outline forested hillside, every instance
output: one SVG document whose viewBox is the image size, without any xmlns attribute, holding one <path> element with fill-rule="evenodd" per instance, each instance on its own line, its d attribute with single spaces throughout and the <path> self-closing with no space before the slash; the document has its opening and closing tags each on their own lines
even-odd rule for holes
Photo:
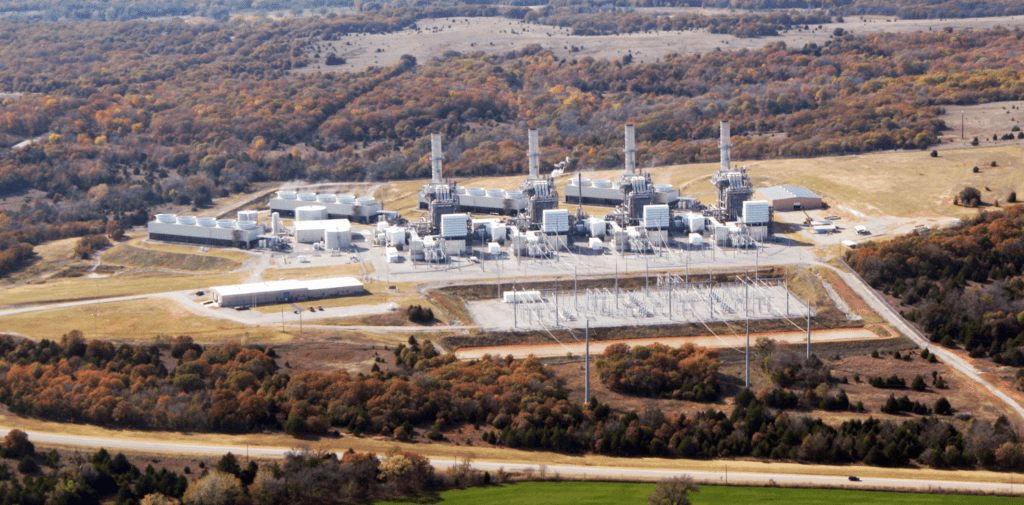
<svg viewBox="0 0 1024 505">
<path fill-rule="evenodd" d="M 351 73 L 294 73 L 309 66 L 317 43 L 347 33 L 407 24 L 397 11 L 354 16 L 224 24 L 162 22 L 0 23 L 0 88 L 8 94 L 0 105 L 0 139 L 8 145 L 27 138 L 42 137 L 35 146 L 0 152 L 0 196 L 18 195 L 33 187 L 46 195 L 0 212 L 0 249 L 7 251 L 3 274 L 31 255 L 29 246 L 56 238 L 100 233 L 109 219 L 121 228 L 144 223 L 150 208 L 165 202 L 202 206 L 215 197 L 246 190 L 253 181 L 295 179 L 353 181 L 426 176 L 429 132 L 445 133 L 446 175 L 457 176 L 525 173 L 525 131 L 528 125 L 541 129 L 543 163 L 571 157 L 576 168 L 610 168 L 621 164 L 621 126 L 628 121 L 637 124 L 639 166 L 715 160 L 718 120 L 733 121 L 735 159 L 823 155 L 900 148 L 924 148 L 935 143 L 944 126 L 938 118 L 944 105 L 1024 98 L 1020 54 L 1024 32 L 1003 30 L 885 35 L 837 35 L 827 45 L 792 48 L 777 43 L 757 50 L 670 56 L 657 63 L 635 64 L 623 60 L 559 59 L 537 46 L 506 54 L 451 53 L 423 62 L 404 56 L 396 66 Z"/>
<path fill-rule="evenodd" d="M 898 299 L 909 308 L 905 312 L 906 317 L 920 326 L 933 341 L 948 346 L 960 346 L 971 351 L 973 357 L 991 356 L 995 361 L 1020 366 L 1024 365 L 1024 234 L 1024 207 L 1017 205 L 1004 211 L 984 212 L 955 229 L 939 231 L 922 236 L 915 234 L 887 242 L 875 242 L 849 253 L 849 263 L 873 286 Z"/>
</svg>

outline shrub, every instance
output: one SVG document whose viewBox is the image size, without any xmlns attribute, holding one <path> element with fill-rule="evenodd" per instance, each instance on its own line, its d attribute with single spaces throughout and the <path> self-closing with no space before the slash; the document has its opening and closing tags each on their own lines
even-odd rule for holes
<svg viewBox="0 0 1024 505">
<path fill-rule="evenodd" d="M 916 375 L 912 382 L 911 386 L 911 390 L 920 392 L 925 390 L 926 386 L 923 377 L 920 375 Z"/>
<path fill-rule="evenodd" d="M 933 409 L 936 415 L 942 415 L 946 415 L 944 416 L 952 415 L 953 411 L 951 406 L 948 400 L 944 397 L 940 397 L 935 403 Z"/>
<path fill-rule="evenodd" d="M 418 305 L 412 305 L 407 309 L 409 321 L 418 324 L 427 324 L 434 321 L 434 315 L 431 308 L 424 308 Z"/>
<path fill-rule="evenodd" d="M 40 468 L 36 462 L 34 457 L 27 454 L 21 458 L 17 467 L 17 470 L 21 473 L 25 475 L 30 475 L 39 472 Z"/>
<path fill-rule="evenodd" d="M 1016 203 L 1017 201 L 1017 196 L 1015 191 L 1011 191 L 1008 196 L 1007 198 L 1007 202 L 1010 203 Z"/>
<path fill-rule="evenodd" d="M 934 158 L 934 157 L 938 157 L 938 155 L 937 150 L 932 150 L 930 154 L 930 156 Z"/>
<path fill-rule="evenodd" d="M 958 195 L 959 201 L 961 205 L 969 207 L 976 207 L 981 201 L 981 194 L 979 190 L 973 187 L 967 186 Z"/>
</svg>

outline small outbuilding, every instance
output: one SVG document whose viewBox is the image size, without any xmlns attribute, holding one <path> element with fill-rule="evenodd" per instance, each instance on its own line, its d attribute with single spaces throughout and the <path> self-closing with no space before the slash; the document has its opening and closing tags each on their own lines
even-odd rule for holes
<svg viewBox="0 0 1024 505">
<path fill-rule="evenodd" d="M 783 211 L 817 209 L 822 208 L 822 198 L 807 189 L 799 186 L 771 186 L 773 187 L 760 188 L 755 191 L 763 199 L 771 202 L 772 208 L 776 211 Z"/>
<path fill-rule="evenodd" d="M 210 289 L 213 301 L 221 307 L 252 306 L 303 301 L 308 300 L 359 294 L 365 291 L 362 283 L 353 277 L 336 277 L 313 280 L 287 280 L 214 287 Z"/>
</svg>

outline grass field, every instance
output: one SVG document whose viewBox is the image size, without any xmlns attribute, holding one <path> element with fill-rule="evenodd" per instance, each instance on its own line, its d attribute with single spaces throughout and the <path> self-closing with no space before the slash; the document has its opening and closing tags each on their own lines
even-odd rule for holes
<svg viewBox="0 0 1024 505">
<path fill-rule="evenodd" d="M 90 299 L 106 297 L 129 296 L 180 290 L 195 290 L 218 286 L 242 283 L 243 273 L 200 275 L 173 275 L 154 273 L 138 273 L 99 278 L 80 277 L 51 279 L 43 283 L 26 284 L 0 292 L 0 305 L 18 305 Z"/>
<path fill-rule="evenodd" d="M 262 278 L 265 281 L 290 280 L 308 280 L 333 277 L 350 276 L 361 278 L 364 274 L 364 266 L 366 273 L 371 273 L 375 270 L 371 262 L 361 264 L 355 263 L 332 266 L 314 267 L 282 268 L 269 268 L 262 273 Z"/>
<path fill-rule="evenodd" d="M 156 298 L 86 305 L 5 316 L 0 324 L 0 330 L 16 332 L 38 338 L 58 339 L 71 330 L 78 329 L 88 337 L 146 342 L 161 334 L 173 336 L 189 335 L 199 342 L 208 343 L 220 342 L 232 338 L 245 338 L 254 343 L 278 343 L 290 341 L 292 336 L 271 328 L 250 327 L 236 322 L 197 316 L 172 300 Z"/>
<path fill-rule="evenodd" d="M 595 505 L 648 504 L 647 496 L 655 489 L 655 484 L 626 483 L 563 482 L 527 482 L 509 485 L 444 492 L 412 501 L 376 502 L 376 505 L 409 505 L 431 503 L 440 503 L 454 505 L 549 505 L 580 504 Z M 759 503 L 814 504 L 872 505 L 881 504 L 950 504 L 979 505 L 1021 503 L 1021 498 L 1014 497 L 922 494 L 841 490 L 709 486 L 701 486 L 700 491 L 689 496 L 694 505 L 709 504 L 755 504 Z"/>
<path fill-rule="evenodd" d="M 174 252 L 158 251 L 125 244 L 121 244 L 104 253 L 102 257 L 103 263 L 143 269 L 160 269 L 194 271 L 230 271 L 240 267 L 241 263 L 225 258 L 212 255 L 186 254 Z"/>
</svg>

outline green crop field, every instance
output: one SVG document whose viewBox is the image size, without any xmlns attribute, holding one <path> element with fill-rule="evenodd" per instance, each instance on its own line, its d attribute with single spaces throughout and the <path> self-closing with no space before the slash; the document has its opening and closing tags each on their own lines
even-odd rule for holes
<svg viewBox="0 0 1024 505">
<path fill-rule="evenodd" d="M 418 505 L 435 503 L 449 505 L 545 505 L 582 504 L 595 505 L 648 504 L 647 496 L 654 490 L 655 484 L 626 483 L 559 482 L 529 482 L 502 486 L 442 492 L 436 495 L 424 496 L 413 501 L 393 502 L 377 502 L 377 505 Z M 987 505 L 1021 503 L 1020 498 L 983 496 L 924 494 L 861 491 L 849 490 L 770 488 L 714 486 L 701 486 L 700 492 L 691 494 L 691 500 L 695 505 L 708 504 L 753 504 L 762 503 L 815 504 L 871 505 L 882 504 L 942 504 Z"/>
</svg>

